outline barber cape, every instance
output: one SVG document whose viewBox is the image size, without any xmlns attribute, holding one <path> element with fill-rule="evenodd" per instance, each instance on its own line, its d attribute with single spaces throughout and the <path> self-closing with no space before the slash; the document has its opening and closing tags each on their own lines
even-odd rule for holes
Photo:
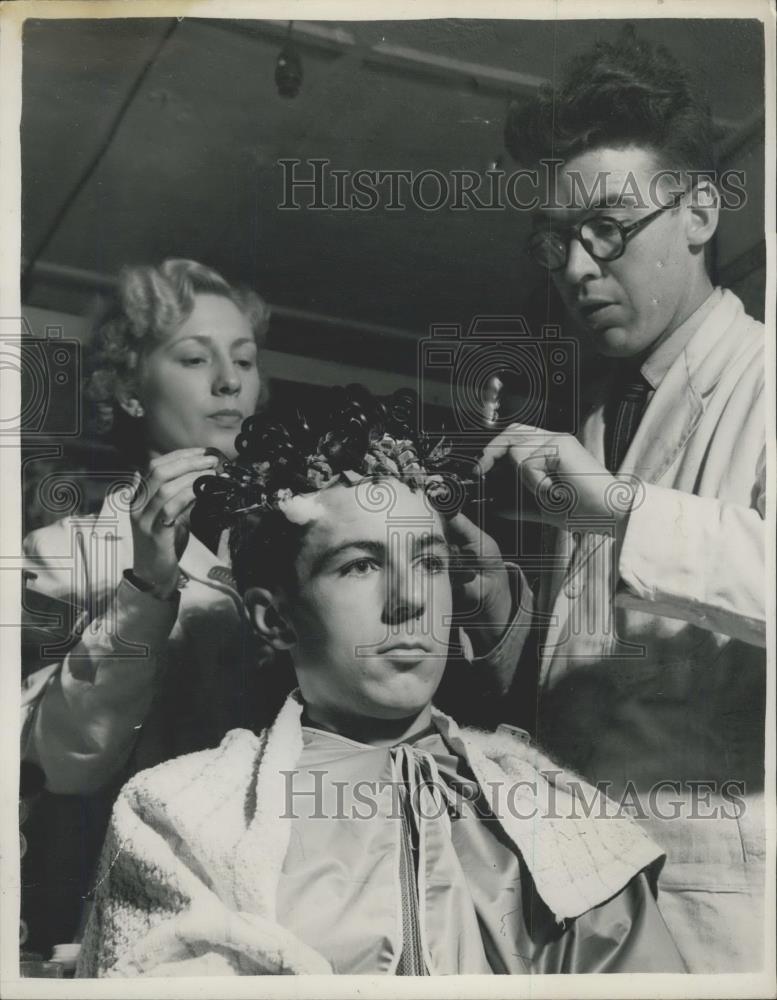
<svg viewBox="0 0 777 1000">
<path fill-rule="evenodd" d="M 228 733 L 218 748 L 178 758 L 136 775 L 125 787 L 116 803 L 96 880 L 93 910 L 84 935 L 78 976 L 311 974 L 334 972 L 329 960 L 279 922 L 279 894 L 294 821 L 289 814 L 288 773 L 294 772 L 303 752 L 302 701 L 293 691 L 271 727 L 257 735 L 241 729 Z M 492 733 L 460 728 L 447 716 L 433 708 L 432 721 L 448 747 L 465 762 L 497 818 L 505 838 L 519 854 L 544 905 L 559 925 L 611 900 L 641 872 L 647 870 L 653 887 L 664 857 L 654 843 L 628 819 L 605 807 L 609 802 L 594 789 L 554 765 L 535 748 L 505 729 Z M 594 808 L 581 810 L 581 795 Z"/>
</svg>

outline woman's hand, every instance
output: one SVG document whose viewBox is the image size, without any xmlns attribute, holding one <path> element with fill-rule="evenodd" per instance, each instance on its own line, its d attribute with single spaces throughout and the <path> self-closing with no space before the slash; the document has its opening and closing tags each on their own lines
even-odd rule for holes
<svg viewBox="0 0 777 1000">
<path fill-rule="evenodd" d="M 145 476 L 141 479 L 131 505 L 131 519 L 133 538 L 133 573 L 152 588 L 153 595 L 165 599 L 175 591 L 179 575 L 178 561 L 189 539 L 188 517 L 194 501 L 193 484 L 197 478 L 214 470 L 218 463 L 218 457 L 205 454 L 205 449 L 200 447 L 176 450 L 152 460 Z"/>
</svg>

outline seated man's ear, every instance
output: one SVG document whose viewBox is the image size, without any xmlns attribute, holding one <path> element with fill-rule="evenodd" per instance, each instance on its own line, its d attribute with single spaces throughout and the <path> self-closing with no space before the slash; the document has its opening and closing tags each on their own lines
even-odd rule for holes
<svg viewBox="0 0 777 1000">
<path fill-rule="evenodd" d="M 720 205 L 720 195 L 714 184 L 708 179 L 702 179 L 695 186 L 691 193 L 687 226 L 686 230 L 689 246 L 703 247 L 712 237 L 718 225 Z"/>
<path fill-rule="evenodd" d="M 276 651 L 287 650 L 296 644 L 296 634 L 282 612 L 282 605 L 278 594 L 268 589 L 260 587 L 251 587 L 244 595 L 245 604 L 250 618 L 257 632 L 264 642 Z"/>
</svg>

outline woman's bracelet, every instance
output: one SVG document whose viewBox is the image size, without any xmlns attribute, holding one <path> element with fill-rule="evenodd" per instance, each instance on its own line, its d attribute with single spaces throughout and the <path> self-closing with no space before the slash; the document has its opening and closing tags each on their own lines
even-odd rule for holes
<svg viewBox="0 0 777 1000">
<path fill-rule="evenodd" d="M 177 589 L 175 586 L 169 595 L 162 596 L 157 593 L 155 586 L 137 575 L 132 569 L 125 569 L 122 576 L 134 587 L 140 592 L 150 594 L 160 600 L 170 601 L 177 594 Z"/>
</svg>

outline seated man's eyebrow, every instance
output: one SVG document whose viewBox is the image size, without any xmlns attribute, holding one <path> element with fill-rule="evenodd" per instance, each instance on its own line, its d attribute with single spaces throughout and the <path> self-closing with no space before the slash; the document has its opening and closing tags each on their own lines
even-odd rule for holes
<svg viewBox="0 0 777 1000">
<path fill-rule="evenodd" d="M 423 551 L 429 548 L 439 547 L 444 549 L 448 555 L 451 550 L 450 545 L 443 535 L 431 532 L 415 536 L 413 540 L 413 548 L 414 554 Z"/>
<path fill-rule="evenodd" d="M 356 539 L 349 540 L 325 550 L 317 556 L 313 564 L 312 573 L 315 574 L 322 571 L 326 566 L 343 553 L 351 549 L 361 550 L 377 559 L 384 559 L 386 550 L 385 543 L 372 540 L 366 540 Z"/>
</svg>

